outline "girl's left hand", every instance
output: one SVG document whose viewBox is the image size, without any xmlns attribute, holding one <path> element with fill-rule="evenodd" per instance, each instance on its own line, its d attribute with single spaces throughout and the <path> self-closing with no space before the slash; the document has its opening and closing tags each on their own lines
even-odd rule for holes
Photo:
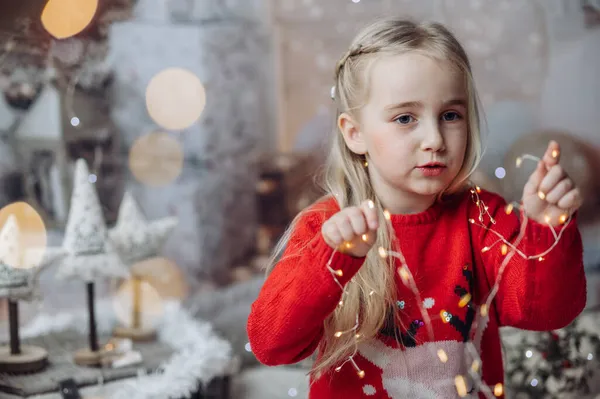
<svg viewBox="0 0 600 399">
<path fill-rule="evenodd" d="M 557 142 L 551 141 L 543 157 L 525 185 L 522 198 L 524 211 L 528 217 L 542 224 L 549 224 L 556 226 L 562 223 L 581 206 L 582 200 L 579 189 L 575 187 L 574 182 L 568 177 L 563 168 L 559 165 L 560 155 L 560 147 Z"/>
</svg>

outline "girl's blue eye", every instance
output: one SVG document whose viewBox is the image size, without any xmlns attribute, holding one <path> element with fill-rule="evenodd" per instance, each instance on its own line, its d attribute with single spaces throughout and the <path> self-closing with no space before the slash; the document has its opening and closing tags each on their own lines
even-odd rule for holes
<svg viewBox="0 0 600 399">
<path fill-rule="evenodd" d="M 443 114 L 442 117 L 443 121 L 450 122 L 459 120 L 461 117 L 461 115 L 456 112 L 452 111 L 451 111 Z"/>
<path fill-rule="evenodd" d="M 400 124 L 408 124 L 414 121 L 414 118 L 410 115 L 402 115 L 397 118 L 394 120 Z"/>
</svg>

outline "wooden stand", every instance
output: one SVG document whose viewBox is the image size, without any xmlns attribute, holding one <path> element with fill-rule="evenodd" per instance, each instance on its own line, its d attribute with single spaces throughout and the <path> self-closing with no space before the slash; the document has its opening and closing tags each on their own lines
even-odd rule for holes
<svg viewBox="0 0 600 399">
<path fill-rule="evenodd" d="M 141 291 L 142 279 L 140 276 L 132 275 L 132 325 L 128 327 L 116 327 L 112 334 L 116 337 L 123 338 L 127 338 L 137 342 L 143 341 L 144 342 L 151 341 L 156 339 L 156 331 L 154 330 L 143 328 L 141 321 Z"/>
<path fill-rule="evenodd" d="M 81 349 L 76 352 L 74 356 L 74 361 L 77 365 L 89 367 L 97 367 L 101 365 L 102 356 L 99 345 L 97 335 L 97 328 L 95 318 L 95 287 L 93 282 L 87 282 L 87 298 L 89 321 L 89 329 L 88 333 L 89 343 L 89 348 Z"/>
<path fill-rule="evenodd" d="M 18 302 L 8 299 L 9 314 L 10 344 L 8 347 L 0 347 L 0 373 L 7 373 L 16 374 L 36 372 L 42 370 L 47 364 L 48 354 L 45 349 L 38 347 L 26 345 L 21 346 L 19 336 Z"/>
</svg>

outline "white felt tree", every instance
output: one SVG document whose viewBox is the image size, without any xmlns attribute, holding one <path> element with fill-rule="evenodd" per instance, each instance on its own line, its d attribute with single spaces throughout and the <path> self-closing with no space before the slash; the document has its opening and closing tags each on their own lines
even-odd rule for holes
<svg viewBox="0 0 600 399">
<path fill-rule="evenodd" d="M 169 217 L 150 222 L 148 222 L 131 194 L 127 192 L 121 202 L 117 224 L 109 233 L 110 240 L 126 264 L 131 268 L 132 282 L 132 320 L 131 327 L 119 328 L 115 331 L 116 335 L 125 336 L 136 339 L 148 339 L 154 334 L 141 325 L 141 290 L 142 276 L 138 275 L 133 267 L 137 263 L 158 256 L 168 237 L 177 224 L 178 219 L 174 217 Z"/>
<path fill-rule="evenodd" d="M 78 159 L 75 165 L 74 182 L 70 208 L 62 247 L 66 253 L 66 257 L 59 266 L 57 277 L 64 279 L 78 279 L 86 282 L 87 289 L 89 320 L 89 351 L 81 350 L 74 359 L 80 364 L 96 365 L 100 361 L 99 348 L 95 320 L 95 308 L 94 285 L 95 281 L 101 278 L 115 277 L 128 277 L 129 273 L 121 259 L 108 239 L 107 230 L 95 186 L 90 182 L 88 166 L 83 159 Z"/>
<path fill-rule="evenodd" d="M 40 260 L 39 251 L 45 251 L 45 248 L 28 248 L 24 246 L 19 226 L 16 217 L 11 214 L 0 231 L 0 298 L 8 298 L 10 343 L 8 347 L 0 347 L 0 372 L 29 372 L 38 371 L 46 365 L 48 355 L 46 349 L 28 345 L 21 345 L 19 335 L 19 321 L 18 300 L 24 300 L 29 301 L 38 295 L 37 282 L 40 271 L 63 254 L 59 251 L 47 251 Z M 37 263 L 32 263 L 35 259 Z"/>
</svg>

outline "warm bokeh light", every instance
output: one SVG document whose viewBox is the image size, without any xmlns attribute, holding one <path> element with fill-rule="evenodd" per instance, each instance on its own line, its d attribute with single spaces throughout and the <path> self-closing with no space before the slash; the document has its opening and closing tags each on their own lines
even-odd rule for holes
<svg viewBox="0 0 600 399">
<path fill-rule="evenodd" d="M 189 127 L 198 120 L 206 104 L 206 94 L 203 84 L 195 74 L 183 68 L 169 68 L 160 72 L 152 78 L 147 87 L 146 92 L 146 104 L 149 115 L 159 126 L 169 130 L 181 130 Z"/>
<path fill-rule="evenodd" d="M 156 327 L 160 320 L 164 312 L 164 307 L 162 299 L 156 290 L 148 282 L 141 280 L 139 283 L 139 314 L 140 328 L 147 329 L 152 329 Z M 132 327 L 133 323 L 134 290 L 136 285 L 133 279 L 129 279 L 122 283 L 113 299 L 113 305 L 117 319 L 126 327 Z"/>
<path fill-rule="evenodd" d="M 177 140 L 165 133 L 154 132 L 138 138 L 131 147 L 129 155 L 129 167 L 136 179 L 140 182 L 150 186 L 163 186 L 170 183 L 178 177 L 182 170 L 184 155 L 181 146 Z"/>
<path fill-rule="evenodd" d="M 98 0 L 49 0 L 43 10 L 41 16 L 41 22 L 45 29 L 53 36 L 58 39 L 64 39 L 76 35 L 86 28 L 92 20 L 98 8 Z"/>
<path fill-rule="evenodd" d="M 132 273 L 142 278 L 153 287 L 162 298 L 185 299 L 189 292 L 189 287 L 186 281 L 184 273 L 181 270 L 173 261 L 162 257 L 155 257 L 137 263 L 132 266 Z"/>
<path fill-rule="evenodd" d="M 20 254 L 20 263 L 13 265 L 9 265 L 17 268 L 31 268 L 38 267 L 41 263 L 44 257 L 47 244 L 47 232 L 44 222 L 38 212 L 32 206 L 25 202 L 16 202 L 6 206 L 0 210 L 0 228 L 5 225 L 10 215 L 15 217 L 20 234 L 18 242 Z"/>
</svg>

